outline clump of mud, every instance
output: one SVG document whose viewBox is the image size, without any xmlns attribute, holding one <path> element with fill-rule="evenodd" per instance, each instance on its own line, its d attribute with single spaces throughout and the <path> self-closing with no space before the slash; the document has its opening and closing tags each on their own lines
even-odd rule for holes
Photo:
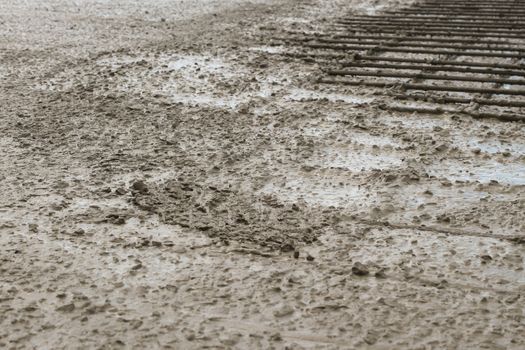
<svg viewBox="0 0 525 350">
<path fill-rule="evenodd" d="M 248 244 L 253 244 L 273 250 L 292 251 L 299 244 L 308 244 L 314 242 L 324 227 L 330 225 L 332 220 L 330 215 L 323 214 L 320 209 L 302 206 L 295 204 L 282 204 L 270 195 L 258 197 L 239 191 L 211 186 L 202 185 L 181 180 L 172 180 L 163 185 L 149 188 L 147 192 L 135 190 L 133 202 L 141 208 L 156 213 L 167 223 L 195 229 L 202 232 L 227 244 L 231 241 Z"/>
</svg>

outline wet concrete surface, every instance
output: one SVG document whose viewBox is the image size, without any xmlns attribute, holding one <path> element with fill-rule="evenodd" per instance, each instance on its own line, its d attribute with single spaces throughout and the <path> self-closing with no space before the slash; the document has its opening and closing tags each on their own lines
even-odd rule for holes
<svg viewBox="0 0 525 350">
<path fill-rule="evenodd" d="M 0 16 L 3 23 L 1 47 L 0 180 L 4 186 L 0 198 L 0 347 L 11 349 L 36 348 L 134 348 L 417 349 L 522 349 L 525 345 L 524 301 L 525 139 L 523 124 L 445 115 L 407 114 L 377 108 L 381 98 L 368 89 L 316 85 L 319 66 L 284 54 L 294 49 L 271 45 L 270 37 L 286 30 L 313 30 L 346 11 L 365 13 L 399 5 L 395 2 L 333 1 L 182 2 L 86 1 L 73 3 L 50 1 L 8 4 Z"/>
</svg>

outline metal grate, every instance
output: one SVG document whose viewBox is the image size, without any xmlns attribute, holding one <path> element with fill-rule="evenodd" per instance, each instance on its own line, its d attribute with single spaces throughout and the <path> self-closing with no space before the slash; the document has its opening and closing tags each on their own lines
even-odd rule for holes
<svg viewBox="0 0 525 350">
<path fill-rule="evenodd" d="M 327 32 L 313 34 L 297 33 L 280 39 L 302 48 L 295 56 L 315 61 L 322 66 L 324 74 L 319 83 L 359 86 L 381 90 L 399 102 L 411 100 L 452 107 L 448 109 L 442 107 L 426 108 L 409 105 L 388 106 L 394 110 L 405 112 L 420 111 L 430 113 L 449 112 L 467 114 L 477 118 L 495 118 L 511 121 L 525 121 L 525 0 L 476 1 L 430 0 L 409 7 L 376 15 L 355 15 L 343 18 L 331 24 Z M 470 108 L 460 107 L 468 104 Z"/>
</svg>

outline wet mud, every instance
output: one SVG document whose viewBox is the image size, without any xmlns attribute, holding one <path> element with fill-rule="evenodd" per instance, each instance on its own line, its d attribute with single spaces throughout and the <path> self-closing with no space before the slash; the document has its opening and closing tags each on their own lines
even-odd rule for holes
<svg viewBox="0 0 525 350">
<path fill-rule="evenodd" d="M 392 1 L 332 1 L 265 1 L 203 2 L 201 7 L 167 0 L 154 4 L 130 1 L 107 4 L 88 1 L 78 9 L 63 1 L 24 2 L 8 5 L 0 17 L 5 26 L 0 44 L 0 120 L 0 182 L 0 347 L 8 349 L 38 348 L 293 349 L 421 349 L 425 348 L 516 349 L 524 348 L 525 139 L 524 124 L 449 114 L 403 113 L 383 108 L 385 98 L 372 89 L 318 85 L 319 65 L 293 56 L 294 49 L 271 39 L 290 31 L 317 31 L 342 13 L 372 13 L 400 5 Z M 29 13 L 32 21 L 25 27 L 19 19 Z M 71 36 L 55 36 L 69 28 Z"/>
</svg>

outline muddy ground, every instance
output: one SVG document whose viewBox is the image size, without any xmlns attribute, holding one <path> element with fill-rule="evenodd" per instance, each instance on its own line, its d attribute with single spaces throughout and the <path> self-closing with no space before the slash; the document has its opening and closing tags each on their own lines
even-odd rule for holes
<svg viewBox="0 0 525 350">
<path fill-rule="evenodd" d="M 400 4 L 386 1 L 294 0 L 104 1 L 27 0 L 0 4 L 0 348 L 13 349 L 158 349 L 256 349 L 525 349 L 525 195 L 525 136 L 523 124 L 450 115 L 403 114 L 377 108 L 381 98 L 373 90 L 316 84 L 320 66 L 286 54 L 292 49 L 274 39 L 288 31 L 323 29 L 332 18 L 348 12 L 370 13 Z"/>
</svg>

